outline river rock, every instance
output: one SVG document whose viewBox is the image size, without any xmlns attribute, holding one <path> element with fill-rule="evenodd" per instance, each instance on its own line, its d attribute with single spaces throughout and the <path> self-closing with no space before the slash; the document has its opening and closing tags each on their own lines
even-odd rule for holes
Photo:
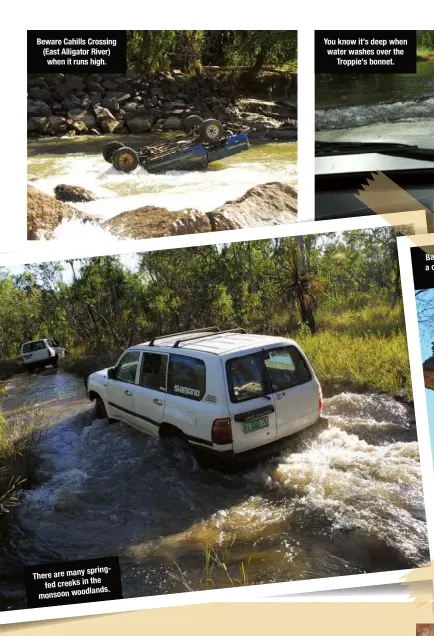
<svg viewBox="0 0 434 636">
<path fill-rule="evenodd" d="M 267 225 L 274 225 L 294 222 L 297 218 L 297 192 L 293 186 L 284 182 L 273 182 L 256 186 L 247 191 L 243 196 L 233 201 L 229 201 L 215 211 L 234 221 L 240 227 L 253 227 Z"/>
<path fill-rule="evenodd" d="M 115 133 L 117 130 L 121 125 L 121 123 L 114 118 L 106 118 L 108 119 L 103 119 L 99 121 L 99 122 L 102 132 L 108 134 Z"/>
<path fill-rule="evenodd" d="M 117 100 L 113 97 L 106 97 L 102 99 L 101 104 L 104 108 L 107 108 L 113 111 L 119 111 L 119 104 Z"/>
<path fill-rule="evenodd" d="M 163 129 L 168 130 L 178 130 L 181 126 L 181 117 L 171 116 L 165 120 L 163 125 Z"/>
<path fill-rule="evenodd" d="M 87 202 L 92 201 L 96 199 L 95 195 L 91 192 L 82 187 L 64 184 L 60 184 L 54 188 L 55 198 L 60 201 L 67 202 Z"/>
<path fill-rule="evenodd" d="M 142 133 L 147 132 L 151 128 L 151 124 L 149 120 L 143 117 L 138 116 L 128 120 L 127 122 L 127 126 L 130 133 Z"/>
<path fill-rule="evenodd" d="M 423 365 L 424 379 L 426 388 L 431 389 L 429 390 L 434 390 L 434 355 L 432 357 L 425 361 Z"/>
<path fill-rule="evenodd" d="M 131 211 L 124 212 L 103 223 L 103 227 L 122 238 L 145 238 L 202 233 L 233 229 L 238 229 L 240 225 L 218 213 L 203 213 L 193 209 L 188 209 L 177 212 L 172 212 L 165 209 L 152 206 L 147 206 Z"/>
<path fill-rule="evenodd" d="M 47 88 L 33 87 L 29 89 L 29 95 L 33 100 L 48 103 L 52 102 L 53 97 L 51 91 Z"/>
<path fill-rule="evenodd" d="M 71 120 L 77 122 L 81 122 L 85 124 L 87 128 L 92 128 L 96 126 L 96 119 L 94 115 L 84 109 L 78 109 L 73 109 L 68 112 L 67 117 Z"/>
<path fill-rule="evenodd" d="M 47 134 L 49 127 L 49 121 L 47 117 L 29 117 L 27 124 L 27 132 L 35 132 L 41 134 Z"/>
<path fill-rule="evenodd" d="M 85 222 L 96 222 L 96 220 L 81 212 L 69 205 L 41 192 L 32 186 L 27 185 L 27 240 L 38 240 L 42 238 L 48 239 L 52 238 L 54 231 L 63 220 L 79 219 Z"/>
<path fill-rule="evenodd" d="M 103 119 L 110 119 L 116 121 L 116 119 L 109 109 L 104 107 L 103 106 L 98 104 L 93 107 L 94 114 L 95 114 L 98 120 Z"/>
<path fill-rule="evenodd" d="M 89 131 L 86 125 L 83 121 L 69 119 L 69 117 L 66 121 L 67 127 L 70 131 L 74 131 L 74 134 L 85 134 Z M 73 136 L 75 135 L 70 135 Z"/>
<path fill-rule="evenodd" d="M 27 112 L 28 116 L 43 117 L 49 117 L 52 113 L 50 106 L 46 103 L 40 100 L 36 101 L 28 98 L 27 103 Z"/>
<path fill-rule="evenodd" d="M 61 134 L 66 133 L 67 129 L 66 120 L 64 117 L 53 115 L 48 118 L 49 130 L 50 134 Z"/>
<path fill-rule="evenodd" d="M 114 81 L 111 79 L 106 79 L 106 80 L 102 82 L 102 86 L 107 90 L 116 90 L 118 86 L 118 84 Z"/>
</svg>

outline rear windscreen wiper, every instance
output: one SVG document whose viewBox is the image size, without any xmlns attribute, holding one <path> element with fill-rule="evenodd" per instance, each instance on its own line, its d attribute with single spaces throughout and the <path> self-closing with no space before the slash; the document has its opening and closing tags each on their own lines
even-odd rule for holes
<svg viewBox="0 0 434 636">
<path fill-rule="evenodd" d="M 422 148 L 415 145 L 395 143 L 373 142 L 339 142 L 317 141 L 315 144 L 315 157 L 325 157 L 350 154 L 361 154 L 374 153 L 392 156 L 409 158 L 417 160 L 434 161 L 434 148 Z"/>
</svg>

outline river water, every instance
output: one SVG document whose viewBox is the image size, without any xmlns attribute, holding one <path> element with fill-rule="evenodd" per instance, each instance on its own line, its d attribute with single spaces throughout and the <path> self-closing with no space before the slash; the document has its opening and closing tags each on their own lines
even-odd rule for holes
<svg viewBox="0 0 434 636">
<path fill-rule="evenodd" d="M 330 75 L 320 74 L 316 75 L 316 131 L 355 130 L 357 140 L 361 140 L 363 136 L 367 139 L 398 139 L 410 140 L 412 134 L 422 140 L 434 137 L 434 62 L 420 62 L 417 66 L 417 74 L 336 74 Z M 321 140 L 334 137 L 321 135 Z"/>
<path fill-rule="evenodd" d="M 105 137 L 78 137 L 74 139 L 59 138 L 35 140 L 28 140 L 28 176 L 33 186 L 52 196 L 55 186 L 61 184 L 81 186 L 93 192 L 98 198 L 94 202 L 73 204 L 77 209 L 106 220 L 122 212 L 149 205 L 165 208 L 171 211 L 193 208 L 206 212 L 214 210 L 228 201 L 238 198 L 253 186 L 270 182 L 284 181 L 296 186 L 297 143 L 268 142 L 253 140 L 249 150 L 211 165 L 206 172 L 190 172 L 174 171 L 156 175 L 148 174 L 140 165 L 133 173 L 127 174 L 117 171 L 102 158 L 102 147 L 109 139 Z M 116 136 L 116 139 L 135 148 L 152 141 L 155 137 L 131 135 L 127 137 Z M 95 226 L 79 224 L 81 233 L 101 232 Z M 248 227 L 258 224 L 247 217 L 244 225 Z M 66 230 L 62 227 L 55 238 L 63 238 Z"/>
<path fill-rule="evenodd" d="M 228 475 L 206 470 L 183 477 L 160 453 L 158 441 L 119 423 L 109 424 L 106 420 L 92 421 L 92 411 L 85 398 L 82 380 L 60 370 L 47 370 L 30 376 L 18 375 L 7 383 L 2 408 L 8 413 L 22 407 L 39 408 L 51 424 L 43 434 L 40 453 L 41 469 L 37 487 L 23 493 L 10 548 L 0 567 L 8 574 L 0 609 L 25 607 L 24 589 L 19 579 L 17 562 L 34 563 L 112 556 L 120 556 L 124 597 L 164 594 L 204 588 L 204 546 L 227 552 L 224 558 L 234 581 L 239 579 L 240 563 L 244 563 L 249 584 L 307 579 L 417 567 L 429 560 L 419 460 L 413 409 L 388 397 L 342 393 L 326 400 L 325 411 L 330 418 L 330 429 L 296 440 L 293 450 L 240 474 Z M 216 586 L 230 585 L 221 568 L 215 567 L 212 574 Z"/>
</svg>

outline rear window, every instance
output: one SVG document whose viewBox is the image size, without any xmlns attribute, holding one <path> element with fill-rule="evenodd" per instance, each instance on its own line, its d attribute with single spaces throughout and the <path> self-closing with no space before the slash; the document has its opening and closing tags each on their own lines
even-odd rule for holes
<svg viewBox="0 0 434 636">
<path fill-rule="evenodd" d="M 44 340 L 40 340 L 36 341 L 30 342 L 24 344 L 22 350 L 23 353 L 29 353 L 34 352 L 45 349 L 46 345 Z"/>
<path fill-rule="evenodd" d="M 271 350 L 267 350 L 264 362 L 271 385 L 272 392 L 276 392 L 291 388 L 308 382 L 312 379 L 312 375 L 303 356 L 297 348 L 293 346 L 285 347 Z"/>
<path fill-rule="evenodd" d="M 180 396 L 189 399 L 199 401 L 203 398 L 206 388 L 206 369 L 204 361 L 193 357 L 180 355 L 170 355 L 167 392 L 171 394 Z"/>
<path fill-rule="evenodd" d="M 293 346 L 286 346 L 227 360 L 226 366 L 229 392 L 230 398 L 233 403 L 242 402 L 294 387 L 308 382 L 312 379 L 312 375 L 304 358 L 298 349 Z"/>
<path fill-rule="evenodd" d="M 263 359 L 264 354 L 261 352 L 227 360 L 226 365 L 229 391 L 232 402 L 241 402 L 263 396 L 271 392 L 267 374 Z"/>
</svg>

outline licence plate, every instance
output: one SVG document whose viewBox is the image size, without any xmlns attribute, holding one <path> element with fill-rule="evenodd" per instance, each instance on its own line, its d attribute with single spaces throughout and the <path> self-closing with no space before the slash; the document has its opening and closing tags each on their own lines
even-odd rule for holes
<svg viewBox="0 0 434 636">
<path fill-rule="evenodd" d="M 244 423 L 244 427 L 245 433 L 248 433 L 256 431 L 261 429 L 266 428 L 269 426 L 269 418 L 267 417 L 263 417 L 250 421 Z"/>
</svg>

